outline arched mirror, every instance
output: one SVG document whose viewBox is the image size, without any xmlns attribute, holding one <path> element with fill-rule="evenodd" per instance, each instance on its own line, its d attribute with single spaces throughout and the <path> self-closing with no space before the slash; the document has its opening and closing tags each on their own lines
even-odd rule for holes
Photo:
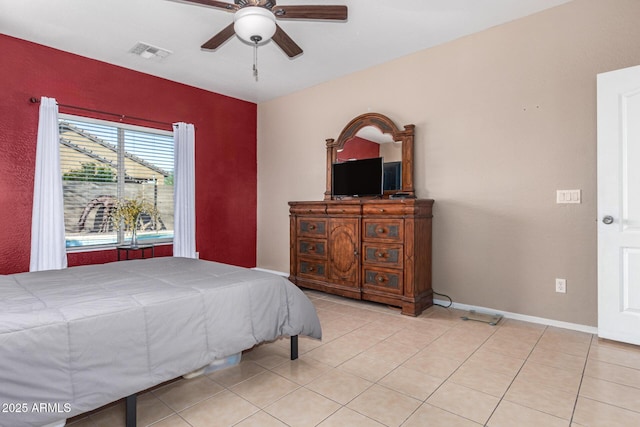
<svg viewBox="0 0 640 427">
<path fill-rule="evenodd" d="M 327 155 L 327 167 L 325 200 L 332 199 L 332 168 L 334 163 L 380 157 L 384 158 L 384 177 L 383 181 L 384 197 L 389 197 L 394 194 L 400 193 L 411 198 L 415 195 L 413 183 L 413 153 L 414 125 L 405 125 L 402 131 L 386 116 L 376 113 L 366 113 L 355 118 L 343 129 L 337 140 L 331 139 L 326 139 Z"/>
</svg>

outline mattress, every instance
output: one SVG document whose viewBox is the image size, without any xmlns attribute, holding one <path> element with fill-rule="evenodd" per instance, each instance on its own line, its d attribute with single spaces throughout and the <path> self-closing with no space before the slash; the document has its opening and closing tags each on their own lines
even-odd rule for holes
<svg viewBox="0 0 640 427">
<path fill-rule="evenodd" d="M 321 339 L 321 328 L 315 309 L 309 300 L 298 288 L 283 277 L 268 273 L 202 260 L 166 257 L 0 276 L 0 416 L 0 426 L 39 426 L 85 412 L 195 370 L 260 343 L 282 336 L 304 335 Z"/>
</svg>

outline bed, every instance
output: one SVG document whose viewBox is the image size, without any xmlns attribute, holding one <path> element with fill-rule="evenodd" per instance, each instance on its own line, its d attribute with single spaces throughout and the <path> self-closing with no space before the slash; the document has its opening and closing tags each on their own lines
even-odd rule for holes
<svg viewBox="0 0 640 427">
<path fill-rule="evenodd" d="M 0 413 L 0 425 L 13 427 L 46 425 L 86 412 L 153 386 L 196 370 L 211 363 L 281 336 L 296 337 L 300 334 L 321 339 L 321 328 L 314 306 L 299 289 L 283 277 L 268 273 L 202 260 L 166 257 L 68 268 L 63 270 L 25 273 L 0 276 Z"/>
</svg>

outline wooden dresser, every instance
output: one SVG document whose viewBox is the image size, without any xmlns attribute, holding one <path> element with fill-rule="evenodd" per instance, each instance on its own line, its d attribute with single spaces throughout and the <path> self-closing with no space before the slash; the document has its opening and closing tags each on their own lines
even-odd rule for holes
<svg viewBox="0 0 640 427">
<path fill-rule="evenodd" d="M 416 316 L 432 304 L 431 273 L 431 236 L 433 200 L 408 199 L 328 200 L 313 202 L 290 202 L 290 280 L 299 286 L 357 299 L 373 301 L 400 307 L 403 314 Z"/>
</svg>

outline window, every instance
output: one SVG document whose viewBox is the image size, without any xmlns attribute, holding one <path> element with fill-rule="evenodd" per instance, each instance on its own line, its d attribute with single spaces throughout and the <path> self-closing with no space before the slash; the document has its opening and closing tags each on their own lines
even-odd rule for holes
<svg viewBox="0 0 640 427">
<path fill-rule="evenodd" d="M 123 227 L 115 227 L 112 215 L 117 203 L 124 200 L 138 200 L 155 208 L 156 215 L 141 214 L 137 227 L 138 242 L 170 242 L 173 238 L 174 192 L 173 188 L 174 149 L 172 132 L 108 122 L 60 114 L 59 126 L 60 134 L 60 151 L 63 186 L 66 248 L 86 248 L 125 243 L 131 232 Z"/>
</svg>

